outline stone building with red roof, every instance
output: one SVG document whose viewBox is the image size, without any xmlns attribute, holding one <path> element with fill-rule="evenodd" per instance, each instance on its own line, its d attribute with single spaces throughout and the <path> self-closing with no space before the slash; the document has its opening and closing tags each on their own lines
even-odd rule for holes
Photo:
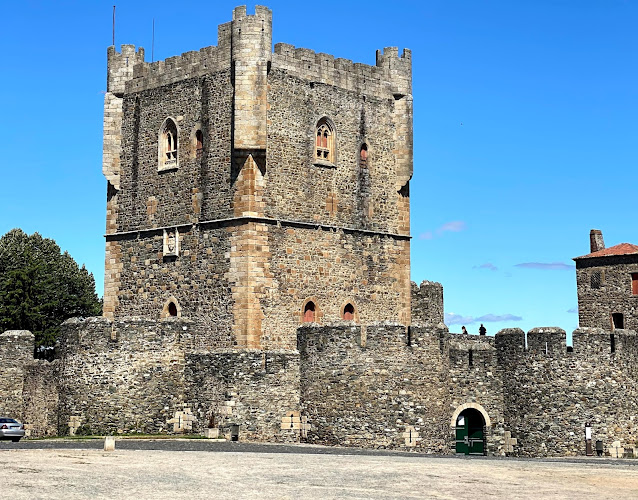
<svg viewBox="0 0 638 500">
<path fill-rule="evenodd" d="M 593 229 L 590 233 L 590 254 L 574 258 L 576 269 L 579 316 L 579 327 L 601 328 L 609 330 L 624 329 L 638 330 L 638 245 L 623 243 L 605 249 L 602 231 Z"/>
</svg>

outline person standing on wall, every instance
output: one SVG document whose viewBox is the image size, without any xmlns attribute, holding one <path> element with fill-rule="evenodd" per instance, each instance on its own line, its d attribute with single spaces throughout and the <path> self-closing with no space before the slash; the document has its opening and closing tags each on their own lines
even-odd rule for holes
<svg viewBox="0 0 638 500">
<path fill-rule="evenodd" d="M 462 326 L 462 332 L 460 333 L 464 334 L 468 334 L 468 332 L 465 327 L 466 326 Z"/>
<path fill-rule="evenodd" d="M 479 330 L 479 335 L 483 335 L 482 336 L 486 335 L 486 329 L 483 324 L 481 324 Z"/>
</svg>

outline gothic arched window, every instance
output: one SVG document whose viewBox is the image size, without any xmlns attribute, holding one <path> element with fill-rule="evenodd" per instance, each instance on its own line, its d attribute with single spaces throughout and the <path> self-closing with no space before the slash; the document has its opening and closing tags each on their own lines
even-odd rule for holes
<svg viewBox="0 0 638 500">
<path fill-rule="evenodd" d="M 334 163 L 335 161 L 335 137 L 334 128 L 328 119 L 322 118 L 317 124 L 315 134 L 315 159 L 323 162 Z"/>
<path fill-rule="evenodd" d="M 159 138 L 159 149 L 158 153 L 159 159 L 159 170 L 177 168 L 178 164 L 178 131 L 176 125 L 172 118 L 167 118 L 164 122 L 160 131 Z"/>
</svg>

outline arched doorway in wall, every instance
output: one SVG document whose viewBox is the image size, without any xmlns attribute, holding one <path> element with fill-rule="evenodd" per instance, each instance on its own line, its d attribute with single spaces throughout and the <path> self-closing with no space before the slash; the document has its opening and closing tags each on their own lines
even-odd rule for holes
<svg viewBox="0 0 638 500">
<path fill-rule="evenodd" d="M 455 452 L 467 455 L 486 455 L 486 422 L 481 411 L 475 408 L 465 408 L 456 416 L 454 425 L 455 435 Z"/>
</svg>

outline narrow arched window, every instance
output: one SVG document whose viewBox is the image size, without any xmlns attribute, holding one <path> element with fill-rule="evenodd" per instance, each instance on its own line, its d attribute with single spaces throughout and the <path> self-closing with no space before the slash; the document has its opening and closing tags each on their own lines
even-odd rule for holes
<svg viewBox="0 0 638 500">
<path fill-rule="evenodd" d="M 306 303 L 304 307 L 303 322 L 307 323 L 310 322 L 315 322 L 315 312 L 316 308 L 314 302 L 310 301 Z"/>
<path fill-rule="evenodd" d="M 168 306 L 168 315 L 171 316 L 176 317 L 178 314 L 176 305 L 172 302 L 170 302 Z"/>
<path fill-rule="evenodd" d="M 360 154 L 360 167 L 363 168 L 367 168 L 368 151 L 368 147 L 365 143 L 361 145 Z"/>
<path fill-rule="evenodd" d="M 181 308 L 176 298 L 174 297 L 169 297 L 164 304 L 160 316 L 163 319 L 174 317 L 180 317 L 182 316 L 181 312 Z"/>
<path fill-rule="evenodd" d="M 335 163 L 335 136 L 333 127 L 327 119 L 323 118 L 318 123 L 316 128 L 315 155 L 315 159 L 322 162 Z"/>
<path fill-rule="evenodd" d="M 350 321 L 354 320 L 354 307 L 352 304 L 348 303 L 344 308 L 342 316 L 344 320 Z"/>
<path fill-rule="evenodd" d="M 176 124 L 171 118 L 167 118 L 163 124 L 159 136 L 159 170 L 175 168 L 178 166 L 178 133 Z"/>
</svg>

